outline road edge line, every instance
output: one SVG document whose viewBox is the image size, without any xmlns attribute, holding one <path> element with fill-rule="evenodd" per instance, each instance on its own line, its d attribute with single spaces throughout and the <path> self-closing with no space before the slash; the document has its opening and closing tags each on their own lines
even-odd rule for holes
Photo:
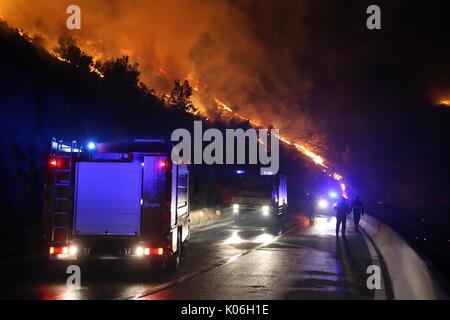
<svg viewBox="0 0 450 320">
<path fill-rule="evenodd" d="M 364 228 L 361 225 L 360 228 L 362 231 L 363 237 L 365 241 L 373 260 L 378 260 L 383 275 L 384 293 L 384 300 L 396 300 L 394 291 L 392 286 L 390 274 L 385 260 L 380 251 L 378 247 L 370 236 Z M 380 300 L 382 299 L 377 299 L 377 295 L 375 294 L 375 300 Z M 375 255 L 372 253 L 375 252 Z"/>
</svg>

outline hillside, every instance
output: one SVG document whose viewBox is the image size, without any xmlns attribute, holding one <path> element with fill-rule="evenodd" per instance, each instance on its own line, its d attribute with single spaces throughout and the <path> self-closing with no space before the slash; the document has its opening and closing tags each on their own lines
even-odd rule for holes
<svg viewBox="0 0 450 320">
<path fill-rule="evenodd" d="M 139 66 L 130 64 L 126 56 L 94 65 L 103 73 L 103 77 L 91 71 L 92 59 L 83 54 L 70 39 L 62 39 L 57 52 L 63 59 L 59 60 L 38 46 L 38 39 L 29 39 L 17 30 L 11 29 L 4 23 L 0 23 L 0 113 L 0 142 L 3 154 L 0 158 L 0 212 L 2 221 L 0 232 L 6 236 L 7 241 L 3 241 L 1 250 L 9 253 L 19 253 L 40 243 L 41 235 L 41 211 L 43 200 L 44 173 L 46 169 L 50 142 L 53 137 L 69 140 L 101 140 L 136 138 L 161 138 L 169 141 L 171 132 L 177 128 L 192 128 L 192 120 L 196 118 L 190 113 L 194 107 L 189 100 L 188 84 L 175 83 L 174 90 L 170 96 L 159 95 L 139 81 Z M 220 187 L 218 180 L 214 178 L 214 171 L 218 168 L 194 167 L 195 182 L 194 207 L 213 205 L 221 200 L 215 191 Z M 282 149 L 282 160 L 294 163 L 289 165 L 299 168 L 297 174 L 302 175 L 304 163 L 298 160 L 298 154 L 291 150 Z M 204 124 L 218 128 L 234 127 L 249 128 L 249 122 L 219 122 Z"/>
</svg>

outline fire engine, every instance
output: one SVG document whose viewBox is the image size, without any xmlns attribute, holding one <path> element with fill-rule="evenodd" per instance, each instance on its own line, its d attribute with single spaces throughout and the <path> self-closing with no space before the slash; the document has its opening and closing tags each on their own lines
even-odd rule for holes
<svg viewBox="0 0 450 320">
<path fill-rule="evenodd" d="M 48 244 L 48 252 L 50 260 L 76 260 L 131 259 L 159 263 L 166 266 L 175 267 L 179 265 L 184 244 L 189 238 L 189 175 L 188 166 L 184 164 L 177 165 L 170 161 L 171 146 L 160 140 L 141 140 L 97 143 L 89 142 L 80 147 L 75 140 L 68 143 L 60 140 L 52 139 L 46 183 L 46 197 L 44 209 L 44 222 Z"/>
</svg>

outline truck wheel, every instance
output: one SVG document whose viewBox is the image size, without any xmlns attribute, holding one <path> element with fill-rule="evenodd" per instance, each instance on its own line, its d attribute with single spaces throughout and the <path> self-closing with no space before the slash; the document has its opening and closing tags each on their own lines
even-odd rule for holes
<svg viewBox="0 0 450 320">
<path fill-rule="evenodd" d="M 181 261 L 183 261 L 186 257 L 187 250 L 186 249 L 187 243 L 183 243 L 181 246 Z"/>
<path fill-rule="evenodd" d="M 167 260 L 166 265 L 168 270 L 173 271 L 177 270 L 180 264 L 181 260 L 182 253 L 181 234 L 182 233 L 178 232 L 177 239 L 177 249 L 175 253 L 167 258 Z"/>
</svg>

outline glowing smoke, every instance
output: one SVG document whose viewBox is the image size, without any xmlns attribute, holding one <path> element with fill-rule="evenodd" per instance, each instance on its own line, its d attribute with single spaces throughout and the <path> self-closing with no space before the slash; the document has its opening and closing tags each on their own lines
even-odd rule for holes
<svg viewBox="0 0 450 320">
<path fill-rule="evenodd" d="M 261 124 L 272 124 L 283 132 L 291 139 L 323 151 L 324 137 L 317 133 L 303 110 L 308 91 L 312 84 L 307 78 L 300 75 L 295 68 L 295 55 L 290 53 L 301 47 L 301 33 L 297 34 L 294 42 L 291 35 L 284 35 L 282 26 L 279 34 L 267 32 L 276 21 L 270 20 L 274 2 L 267 1 L 262 4 L 258 1 L 160 0 L 153 1 L 139 0 L 122 1 L 114 0 L 79 0 L 75 3 L 81 7 L 82 17 L 82 30 L 68 33 L 77 38 L 83 50 L 99 59 L 129 55 L 131 60 L 139 63 L 142 74 L 142 81 L 161 92 L 167 92 L 172 88 L 174 79 L 189 79 L 194 87 L 195 101 L 205 113 L 219 99 L 247 118 L 258 120 Z M 55 47 L 59 36 L 68 31 L 65 26 L 67 16 L 66 9 L 74 1 L 58 0 L 53 1 L 37 0 L 0 0 L 0 14 L 10 25 L 21 28 L 31 34 L 35 33 L 44 36 L 43 45 L 50 50 Z M 255 28 L 254 10 L 259 12 L 269 25 Z M 301 14 L 290 20 L 296 23 L 283 27 L 301 31 Z M 295 4 L 288 10 L 299 12 L 300 4 Z M 264 36 L 257 31 L 264 30 Z"/>
</svg>

